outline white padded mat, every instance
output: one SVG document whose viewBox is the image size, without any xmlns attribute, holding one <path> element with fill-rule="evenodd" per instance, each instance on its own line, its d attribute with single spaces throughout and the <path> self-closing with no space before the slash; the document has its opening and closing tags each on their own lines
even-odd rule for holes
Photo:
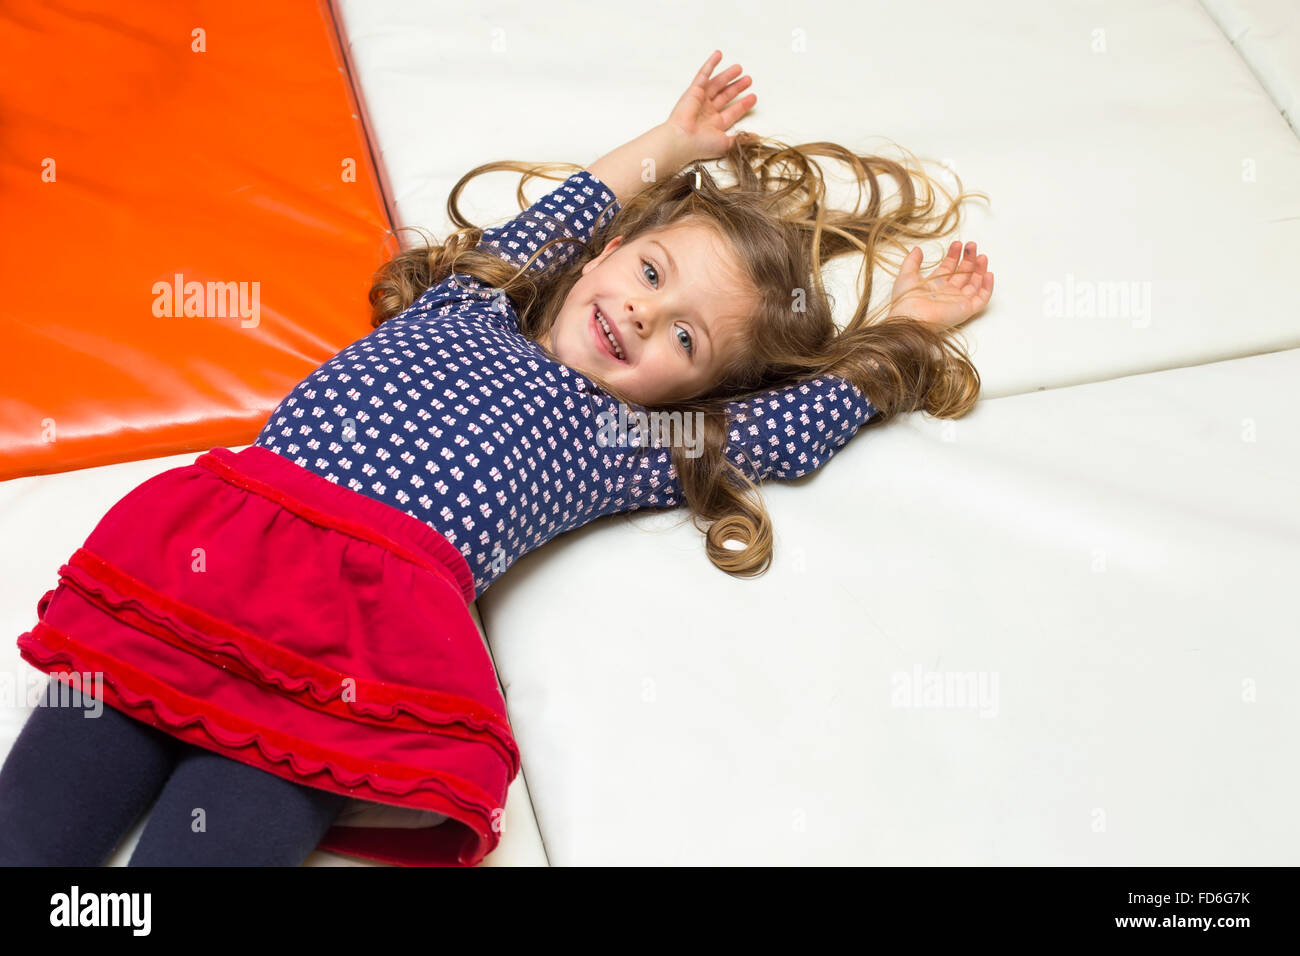
<svg viewBox="0 0 1300 956">
<path fill-rule="evenodd" d="M 1225 33 L 1296 133 L 1300 136 L 1300 5 L 1291 0 L 1202 0 L 1206 9 Z"/>
<path fill-rule="evenodd" d="M 950 0 L 913 7 L 882 2 L 808 2 L 797 11 L 776 0 L 717 6 L 666 0 L 648 17 L 640 6 L 477 4 L 450 19 L 442 7 L 394 0 L 345 0 L 339 6 L 366 104 L 403 223 L 444 233 L 449 189 L 474 165 L 501 159 L 587 164 L 661 121 L 714 47 L 753 76 L 756 109 L 738 124 L 793 143 L 827 139 L 868 152 L 893 143 L 955 168 L 967 189 L 988 192 L 991 202 L 970 201 L 960 238 L 978 240 L 998 283 L 989 312 L 966 327 L 988 398 L 1300 346 L 1288 270 L 1273 266 L 1300 256 L 1300 144 L 1255 76 L 1197 0 L 1148 5 L 1109 0 L 1065 5 L 996 0 L 976 5 Z M 471 220 L 485 226 L 513 215 L 517 173 L 491 172 L 470 183 L 460 203 Z M 845 261 L 833 275 L 845 316 L 856 263 Z M 940 259 L 941 242 L 926 249 L 927 269 Z M 527 195 L 538 199 L 547 184 L 534 181 Z"/>
<path fill-rule="evenodd" d="M 817 475 L 764 487 L 777 535 L 775 566 L 759 580 L 736 581 L 709 565 L 698 536 L 674 511 L 596 522 L 523 559 L 479 601 L 523 753 L 529 755 L 529 782 L 551 864 L 911 864 L 1285 865 L 1300 856 L 1300 774 L 1290 756 L 1300 717 L 1291 677 L 1300 665 L 1292 592 L 1300 571 L 1300 435 L 1292 424 L 1300 350 L 1291 351 L 989 401 L 956 424 L 914 417 L 860 434 Z"/>
</svg>

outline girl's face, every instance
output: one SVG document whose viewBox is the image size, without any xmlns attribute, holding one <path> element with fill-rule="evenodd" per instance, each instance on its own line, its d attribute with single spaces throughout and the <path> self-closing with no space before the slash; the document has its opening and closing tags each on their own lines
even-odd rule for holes
<svg viewBox="0 0 1300 956">
<path fill-rule="evenodd" d="M 635 404 L 647 406 L 688 400 L 704 394 L 719 383 L 723 364 L 753 308 L 753 292 L 736 277 L 742 274 L 728 247 L 714 230 L 693 221 L 645 234 L 627 243 L 621 235 L 611 240 L 599 256 L 584 265 L 581 277 L 572 287 L 549 332 L 539 340 L 562 364 L 604 380 Z M 603 317 L 617 344 L 611 343 L 596 311 Z"/>
</svg>

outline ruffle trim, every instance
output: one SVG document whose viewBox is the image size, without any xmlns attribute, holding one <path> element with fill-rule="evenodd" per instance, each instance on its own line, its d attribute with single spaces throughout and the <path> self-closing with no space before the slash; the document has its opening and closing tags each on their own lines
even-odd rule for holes
<svg viewBox="0 0 1300 956">
<path fill-rule="evenodd" d="M 59 664 L 67 664 L 70 671 L 101 673 L 114 698 L 105 702 L 130 710 L 151 709 L 157 720 L 138 719 L 153 726 L 163 726 L 174 736 L 202 746 L 188 729 L 194 725 L 211 743 L 206 748 L 273 773 L 274 765 L 287 764 L 297 779 L 326 771 L 337 785 L 332 792 L 353 791 L 362 786 L 393 798 L 408 798 L 407 804 L 396 799 L 375 801 L 445 813 L 472 830 L 475 844 L 471 853 L 460 852 L 460 863 L 473 866 L 494 848 L 500 837 L 493 829 L 494 801 L 469 781 L 451 774 L 426 772 L 405 782 L 381 775 L 378 770 L 348 770 L 344 765 L 354 759 L 278 733 L 300 753 L 274 745 L 266 732 L 256 729 L 226 733 L 209 711 L 231 726 L 246 722 L 229 713 L 166 687 L 126 663 L 96 654 L 43 621 L 18 640 L 21 656 L 34 666 L 54 677 Z M 255 746 L 263 760 L 254 762 L 230 752 Z M 176 705 L 182 701 L 188 703 L 189 714 L 180 713 Z M 409 799 L 420 791 L 426 792 L 418 805 Z M 64 645 L 60 650 L 49 646 L 50 637 Z M 372 768 L 378 766 L 375 761 L 364 761 Z M 351 792 L 344 795 L 364 800 Z"/>
<path fill-rule="evenodd" d="M 60 569 L 60 580 L 121 621 L 237 675 L 271 687 L 302 704 L 344 719 L 421 730 L 433 727 L 441 733 L 491 745 L 508 765 L 510 780 L 520 772 L 520 755 L 506 719 L 491 709 L 464 696 L 347 676 L 231 625 L 196 608 L 162 594 L 82 546 Z M 345 678 L 354 682 L 358 700 L 343 700 Z M 37 607 L 42 618 L 50 595 L 45 596 Z"/>
</svg>

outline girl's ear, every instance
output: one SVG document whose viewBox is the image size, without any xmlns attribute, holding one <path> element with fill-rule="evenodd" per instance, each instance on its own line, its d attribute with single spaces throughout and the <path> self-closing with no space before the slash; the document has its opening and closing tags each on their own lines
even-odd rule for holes
<svg viewBox="0 0 1300 956">
<path fill-rule="evenodd" d="M 581 274 L 586 275 L 589 270 L 601 262 L 612 252 L 622 244 L 624 237 L 620 235 L 613 238 L 608 242 L 600 254 L 591 260 L 582 267 Z"/>
</svg>

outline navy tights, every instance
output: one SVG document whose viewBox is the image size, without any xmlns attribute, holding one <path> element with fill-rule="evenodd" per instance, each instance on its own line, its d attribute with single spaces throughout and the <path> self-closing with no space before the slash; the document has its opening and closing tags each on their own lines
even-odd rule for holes
<svg viewBox="0 0 1300 956">
<path fill-rule="evenodd" d="M 53 677 L 0 769 L 0 866 L 102 866 L 153 801 L 158 798 L 128 866 L 298 866 L 310 855 L 348 800 L 343 795 L 298 784 L 176 738 L 104 703 L 98 717 L 87 717 L 85 707 L 48 706 Z"/>
</svg>

